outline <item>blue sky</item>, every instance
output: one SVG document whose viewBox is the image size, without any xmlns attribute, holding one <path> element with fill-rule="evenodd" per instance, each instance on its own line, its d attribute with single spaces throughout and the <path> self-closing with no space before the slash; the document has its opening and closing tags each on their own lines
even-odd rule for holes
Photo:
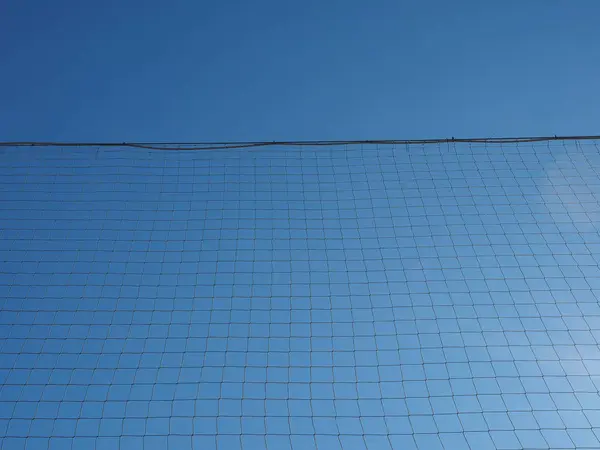
<svg viewBox="0 0 600 450">
<path fill-rule="evenodd" d="M 0 447 L 33 450 L 97 448 L 250 449 L 390 449 L 600 448 L 600 276 L 599 189 L 600 149 L 595 142 L 545 142 L 527 145 L 340 146 L 191 152 L 80 148 L 0 148 Z M 597 6 L 582 0 L 569 9 L 566 2 L 417 2 L 247 2 L 216 4 L 147 1 L 5 3 L 0 8 L 0 140 L 239 140 L 404 138 L 598 133 Z"/>
<path fill-rule="evenodd" d="M 597 133 L 600 114 L 597 33 L 598 2 L 581 1 L 574 5 L 557 1 L 450 2 L 444 1 L 406 2 L 389 1 L 215 2 L 181 1 L 168 4 L 157 0 L 84 2 L 57 0 L 50 2 L 4 2 L 0 7 L 0 49 L 3 69 L 0 73 L 0 139 L 5 140 L 249 140 L 406 138 Z"/>
</svg>

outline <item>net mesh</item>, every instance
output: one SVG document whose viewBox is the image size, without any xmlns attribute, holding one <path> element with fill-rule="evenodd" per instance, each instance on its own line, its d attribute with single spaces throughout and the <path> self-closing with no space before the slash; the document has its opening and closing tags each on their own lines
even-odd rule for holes
<svg viewBox="0 0 600 450">
<path fill-rule="evenodd" d="M 179 449 L 375 449 L 600 448 L 600 308 L 598 302 L 600 283 L 600 151 L 594 142 L 558 142 L 522 145 L 446 144 L 435 145 L 307 147 L 195 152 L 80 148 L 0 149 L 0 433 L 2 449 L 174 448 Z"/>
</svg>

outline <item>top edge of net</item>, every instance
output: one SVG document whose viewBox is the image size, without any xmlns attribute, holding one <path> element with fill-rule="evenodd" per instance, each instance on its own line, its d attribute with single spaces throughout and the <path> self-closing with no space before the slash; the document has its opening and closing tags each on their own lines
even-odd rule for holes
<svg viewBox="0 0 600 450">
<path fill-rule="evenodd" d="M 455 144 L 518 144 L 537 143 L 555 141 L 571 141 L 600 140 L 600 135 L 558 136 L 511 137 L 463 138 L 407 139 L 363 140 L 319 140 L 279 141 L 241 141 L 219 142 L 69 142 L 47 141 L 10 141 L 0 142 L 0 147 L 109 147 L 120 148 L 124 147 L 151 150 L 220 150 L 258 148 L 282 146 L 287 147 L 295 147 L 355 145 L 418 145 Z"/>
</svg>

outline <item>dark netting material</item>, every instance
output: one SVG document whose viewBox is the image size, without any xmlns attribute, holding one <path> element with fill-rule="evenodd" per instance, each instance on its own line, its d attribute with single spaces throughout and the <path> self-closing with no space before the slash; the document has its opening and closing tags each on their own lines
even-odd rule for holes
<svg viewBox="0 0 600 450">
<path fill-rule="evenodd" d="M 600 151 L 594 142 L 558 142 L 526 144 L 351 145 L 327 148 L 306 146 L 228 151 L 152 151 L 128 148 L 0 148 L 0 433 L 2 449 L 50 450 L 103 448 L 242 449 L 491 449 L 600 448 L 600 308 L 598 302 L 600 283 Z"/>
</svg>

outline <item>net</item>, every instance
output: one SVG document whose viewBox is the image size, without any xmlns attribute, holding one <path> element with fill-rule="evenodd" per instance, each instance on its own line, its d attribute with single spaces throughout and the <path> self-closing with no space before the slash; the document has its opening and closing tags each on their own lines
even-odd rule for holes
<svg viewBox="0 0 600 450">
<path fill-rule="evenodd" d="M 179 449 L 376 449 L 599 448 L 600 424 L 600 304 L 600 233 L 600 151 L 594 142 L 558 142 L 525 144 L 344 145 L 322 148 L 308 146 L 218 151 L 152 151 L 128 148 L 3 148 L 0 153 L 0 431 L 2 449 L 174 448 Z"/>
</svg>

